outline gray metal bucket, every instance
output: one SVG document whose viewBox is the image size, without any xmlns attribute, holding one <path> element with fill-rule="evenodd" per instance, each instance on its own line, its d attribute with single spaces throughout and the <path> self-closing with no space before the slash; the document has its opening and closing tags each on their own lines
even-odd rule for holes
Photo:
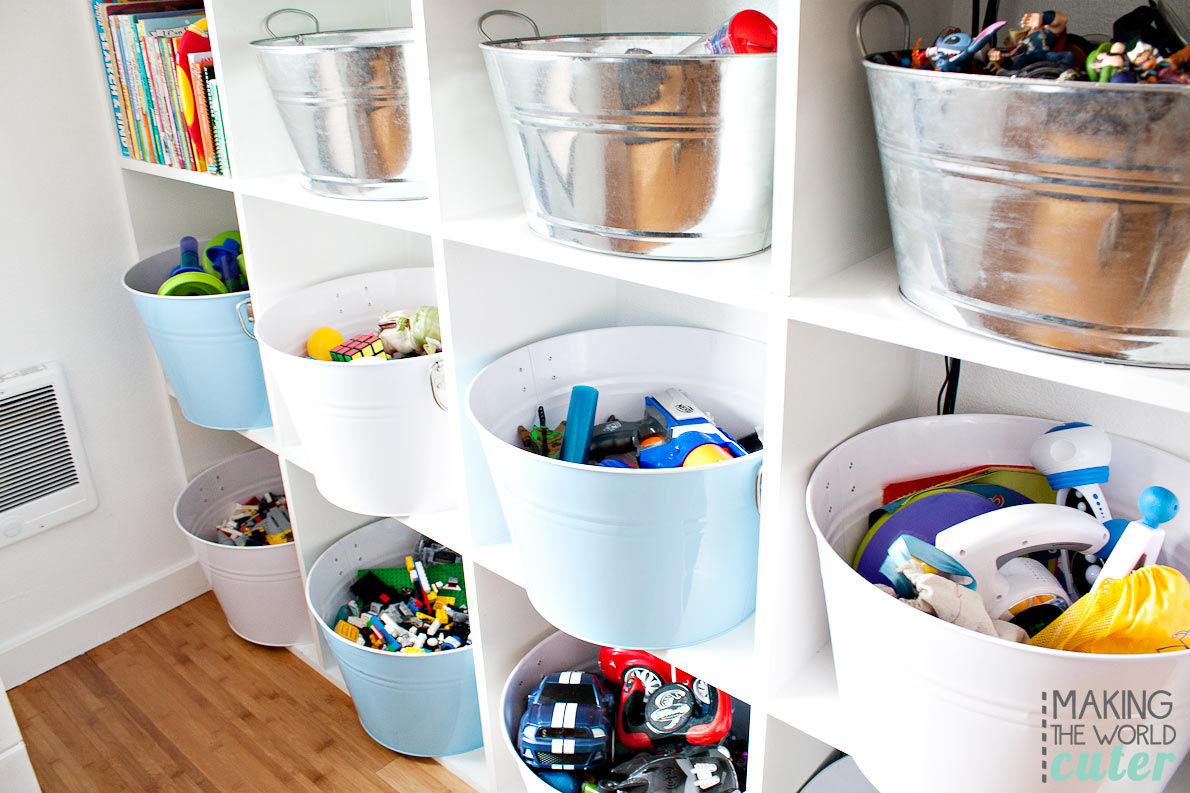
<svg viewBox="0 0 1190 793">
<path fill-rule="evenodd" d="M 512 156 L 530 227 L 539 234 L 568 244 L 627 256 L 687 260 L 724 259 L 749 255 L 770 246 L 776 55 L 772 54 L 720 55 L 677 55 L 699 35 L 651 33 L 511 39 L 481 44 Z"/>
<path fill-rule="evenodd" d="M 1179 86 L 1098 84 L 936 73 L 865 61 L 890 214 L 901 292 L 912 304 L 946 323 L 1019 343 L 1083 358 L 1149 366 L 1190 368 L 1190 284 L 1186 275 L 1190 246 L 1190 92 Z"/>
<path fill-rule="evenodd" d="M 409 98 L 405 59 L 413 35 L 409 29 L 381 29 L 314 33 L 252 41 L 312 192 L 335 197 L 378 200 L 425 198 L 425 184 L 415 176 Z"/>
</svg>

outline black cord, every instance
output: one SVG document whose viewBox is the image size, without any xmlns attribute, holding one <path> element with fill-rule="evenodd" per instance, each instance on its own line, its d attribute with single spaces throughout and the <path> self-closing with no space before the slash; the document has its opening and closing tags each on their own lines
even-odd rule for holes
<svg viewBox="0 0 1190 793">
<path fill-rule="evenodd" d="M 945 367 L 945 376 L 936 400 L 936 408 L 938 415 L 947 415 L 955 413 L 961 365 L 961 359 L 946 357 L 944 361 Z"/>
<path fill-rule="evenodd" d="M 970 35 L 974 37 L 980 29 L 979 25 L 980 15 L 980 4 L 979 0 L 972 0 L 972 11 Z"/>
</svg>

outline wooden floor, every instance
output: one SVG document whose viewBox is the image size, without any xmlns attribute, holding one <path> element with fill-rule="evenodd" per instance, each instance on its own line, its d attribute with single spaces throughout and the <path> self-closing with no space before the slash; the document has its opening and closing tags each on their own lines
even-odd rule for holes
<svg viewBox="0 0 1190 793">
<path fill-rule="evenodd" d="M 258 647 L 232 634 L 214 596 L 208 593 L 8 692 L 34 768 L 45 793 L 144 793 L 181 791 L 187 793 L 290 793 L 294 791 L 333 791 L 347 793 L 472 793 L 471 789 L 435 761 L 401 756 L 372 742 L 359 724 L 349 697 L 287 650 Z"/>
</svg>

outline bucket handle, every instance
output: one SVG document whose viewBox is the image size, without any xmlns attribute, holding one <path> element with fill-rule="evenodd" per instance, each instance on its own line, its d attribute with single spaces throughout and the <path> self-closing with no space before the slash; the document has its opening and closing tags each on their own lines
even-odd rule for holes
<svg viewBox="0 0 1190 793">
<path fill-rule="evenodd" d="M 446 400 L 445 394 L 446 390 L 444 363 L 440 360 L 433 363 L 429 369 L 429 379 L 431 394 L 435 402 L 440 409 L 445 412 L 449 412 L 449 406 L 445 404 Z"/>
<path fill-rule="evenodd" d="M 541 36 L 540 30 L 536 22 L 528 15 L 517 11 L 505 9 L 494 9 L 486 12 L 480 16 L 477 22 L 477 27 L 486 42 L 493 41 L 492 37 L 487 34 L 483 26 L 485 21 L 494 16 L 498 16 L 502 15 L 516 17 L 526 21 L 532 27 L 535 37 L 540 38 Z"/>
<path fill-rule="evenodd" d="M 760 511 L 761 501 L 761 490 L 763 473 L 762 466 L 757 468 L 755 479 L 755 501 L 758 513 Z"/>
<path fill-rule="evenodd" d="M 855 32 L 858 46 L 862 57 L 867 58 L 869 54 L 864 41 L 862 29 L 864 21 L 869 12 L 880 6 L 886 6 L 894 10 L 902 19 L 905 31 L 905 43 L 903 49 L 908 50 L 910 46 L 911 31 L 909 18 L 902 6 L 892 0 L 871 0 L 859 10 L 856 21 Z"/>
<path fill-rule="evenodd" d="M 235 312 L 244 333 L 255 342 L 258 339 L 248 327 L 248 323 L 254 325 L 255 320 L 254 316 L 254 312 L 251 301 L 251 296 L 238 302 L 235 307 Z M 246 306 L 246 311 L 241 310 Z"/>
<path fill-rule="evenodd" d="M 312 13 L 303 9 L 291 8 L 282 8 L 274 11 L 267 15 L 264 21 L 264 26 L 270 37 L 275 38 L 280 38 L 272 29 L 270 25 L 271 21 L 278 15 L 286 13 L 292 13 L 306 16 L 314 23 L 314 33 L 320 33 L 320 26 L 317 17 Z M 303 43 L 302 38 L 304 34 L 298 34 L 294 37 L 299 45 Z"/>
</svg>

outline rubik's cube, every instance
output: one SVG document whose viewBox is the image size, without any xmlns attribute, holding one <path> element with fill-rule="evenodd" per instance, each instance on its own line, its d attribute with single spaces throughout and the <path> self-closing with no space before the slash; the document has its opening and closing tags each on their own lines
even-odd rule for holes
<svg viewBox="0 0 1190 793">
<path fill-rule="evenodd" d="M 372 356 L 383 358 L 390 357 L 384 352 L 382 343 L 376 334 L 360 334 L 331 349 L 330 354 L 332 360 L 345 362 Z"/>
</svg>

